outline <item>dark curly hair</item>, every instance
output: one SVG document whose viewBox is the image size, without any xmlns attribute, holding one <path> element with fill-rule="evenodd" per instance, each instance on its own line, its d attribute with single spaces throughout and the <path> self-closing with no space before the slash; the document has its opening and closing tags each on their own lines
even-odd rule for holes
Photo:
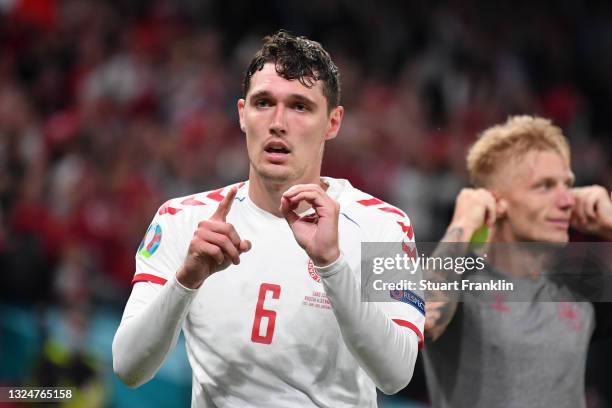
<svg viewBox="0 0 612 408">
<path fill-rule="evenodd" d="M 329 111 L 340 104 L 340 75 L 337 67 L 332 60 L 328 52 L 324 50 L 320 43 L 313 41 L 301 36 L 297 37 L 283 30 L 281 30 L 271 36 L 267 36 L 263 39 L 264 43 L 261 49 L 255 54 L 248 67 L 243 80 L 243 94 L 245 98 L 250 86 L 250 81 L 255 72 L 262 70 L 265 63 L 274 63 L 278 74 L 282 77 L 289 80 L 299 79 L 300 83 L 309 88 L 315 85 L 317 80 L 322 80 L 323 93 L 327 100 Z"/>
</svg>

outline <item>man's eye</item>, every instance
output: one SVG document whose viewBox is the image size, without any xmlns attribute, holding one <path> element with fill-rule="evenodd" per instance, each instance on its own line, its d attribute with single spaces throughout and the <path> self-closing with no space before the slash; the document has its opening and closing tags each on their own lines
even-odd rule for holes
<svg viewBox="0 0 612 408">
<path fill-rule="evenodd" d="M 258 99 L 260 100 L 256 100 L 255 105 L 256 107 L 261 108 L 267 107 L 271 105 L 270 104 L 268 100 L 264 99 Z"/>
<path fill-rule="evenodd" d="M 551 189 L 555 186 L 555 183 L 551 181 L 545 181 L 540 183 L 535 187 L 540 190 L 547 191 Z"/>
<path fill-rule="evenodd" d="M 301 103 L 298 103 L 294 105 L 294 108 L 296 111 L 303 112 L 308 110 L 308 108 L 305 104 Z"/>
</svg>

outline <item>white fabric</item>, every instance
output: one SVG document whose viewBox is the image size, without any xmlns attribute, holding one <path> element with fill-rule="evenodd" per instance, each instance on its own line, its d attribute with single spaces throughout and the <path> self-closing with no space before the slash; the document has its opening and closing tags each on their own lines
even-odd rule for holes
<svg viewBox="0 0 612 408">
<path fill-rule="evenodd" d="M 256 207 L 248 197 L 248 183 L 240 188 L 226 221 L 233 224 L 241 238 L 251 240 L 253 248 L 241 256 L 241 263 L 209 277 L 198 290 L 187 290 L 176 281 L 174 275 L 181 265 L 197 223 L 213 214 L 219 198 L 227 189 L 172 200 L 161 208 L 152 222 L 161 226 L 162 236 L 158 249 L 149 257 L 137 255 L 135 280 L 168 280 L 164 286 L 147 282 L 136 283 L 127 305 L 113 344 L 113 363 L 115 371 L 128 385 L 137 386 L 151 379 L 176 341 L 181 325 L 185 335 L 188 355 L 193 372 L 192 407 L 283 407 L 292 406 L 351 407 L 376 407 L 375 385 L 388 394 L 396 392 L 410 381 L 418 350 L 417 344 L 423 330 L 424 316 L 414 307 L 403 302 L 371 303 L 360 301 L 361 242 L 411 241 L 397 221 L 409 226 L 409 220 L 394 212 L 380 211 L 390 207 L 384 203 L 372 204 L 372 197 L 353 188 L 347 181 L 323 178 L 329 186 L 328 194 L 340 203 L 339 237 L 342 257 L 325 268 L 313 268 L 305 252 L 298 246 L 286 221 Z M 259 311 L 264 310 L 258 333 L 254 329 L 259 300 Z M 393 323 L 392 318 L 407 322 L 413 329 Z M 267 328 L 273 319 L 274 330 Z M 359 204 L 363 200 L 370 200 L 367 205 Z M 145 279 L 150 274 L 156 279 Z"/>
</svg>

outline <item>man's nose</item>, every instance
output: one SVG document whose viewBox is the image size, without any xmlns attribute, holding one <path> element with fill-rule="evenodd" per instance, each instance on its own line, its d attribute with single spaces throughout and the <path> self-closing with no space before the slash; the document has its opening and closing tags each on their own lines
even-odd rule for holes
<svg viewBox="0 0 612 408">
<path fill-rule="evenodd" d="M 558 204 L 560 208 L 564 209 L 568 209 L 572 210 L 575 205 L 575 200 L 574 196 L 569 188 L 565 187 L 562 187 L 560 193 L 559 191 L 558 200 Z"/>
<path fill-rule="evenodd" d="M 275 108 L 271 122 L 269 128 L 271 133 L 278 135 L 282 135 L 286 134 L 287 130 L 286 115 L 286 108 L 281 104 L 276 104 Z"/>
</svg>

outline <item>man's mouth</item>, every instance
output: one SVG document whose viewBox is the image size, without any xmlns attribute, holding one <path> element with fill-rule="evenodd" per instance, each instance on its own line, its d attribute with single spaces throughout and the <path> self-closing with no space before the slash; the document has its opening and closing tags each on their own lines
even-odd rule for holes
<svg viewBox="0 0 612 408">
<path fill-rule="evenodd" d="M 569 226 L 569 219 L 565 218 L 550 218 L 552 219 L 548 219 L 548 221 L 557 227 L 561 229 L 567 229 Z"/>
<path fill-rule="evenodd" d="M 267 153 L 274 156 L 280 156 L 289 154 L 291 151 L 287 145 L 284 142 L 280 141 L 271 141 L 265 145 L 264 150 Z"/>
<path fill-rule="evenodd" d="M 281 147 L 268 147 L 264 150 L 268 153 L 273 153 L 288 154 L 289 152 L 289 150 L 285 148 Z"/>
</svg>

